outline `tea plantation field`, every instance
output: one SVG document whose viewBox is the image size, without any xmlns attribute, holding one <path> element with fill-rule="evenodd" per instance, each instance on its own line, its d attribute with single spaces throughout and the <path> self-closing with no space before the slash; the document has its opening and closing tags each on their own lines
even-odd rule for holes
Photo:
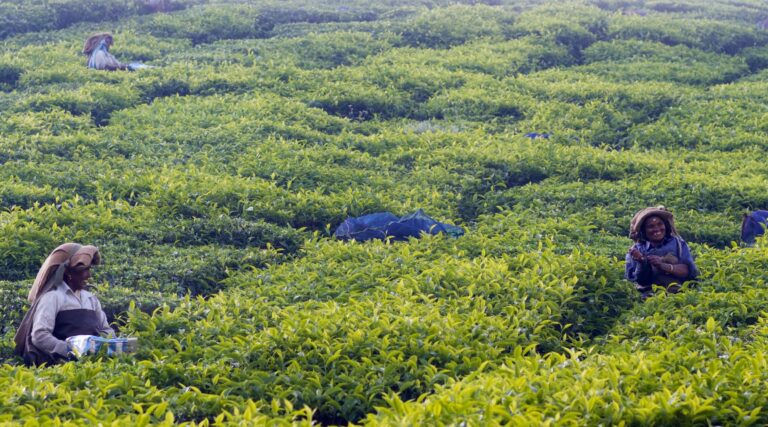
<svg viewBox="0 0 768 427">
<path fill-rule="evenodd" d="M 471 425 L 766 425 L 768 415 L 768 244 L 738 245 L 743 213 L 768 206 L 768 3 L 757 0 L 279 0 L 165 0 L 154 6 L 139 0 L 5 0 L 0 7 L 0 425 Z M 140 351 L 131 357 L 92 357 L 52 367 L 28 368 L 13 353 L 13 335 L 28 305 L 26 295 L 41 263 L 54 247 L 70 240 L 99 246 L 105 259 L 90 282 L 121 334 L 139 337 Z M 696 286 L 674 295 L 660 294 L 644 302 L 623 275 L 630 219 L 638 209 L 663 204 L 676 214 L 677 228 L 691 247 L 703 276 Z M 332 236 L 343 219 L 385 210 L 401 216 L 420 208 L 440 221 L 464 227 L 464 237 L 428 236 L 403 242 L 342 242 Z M 89 70 L 80 51 L 85 37 L 100 30 L 114 34 L 113 54 L 123 62 L 140 61 L 153 68 L 113 72 Z"/>
</svg>

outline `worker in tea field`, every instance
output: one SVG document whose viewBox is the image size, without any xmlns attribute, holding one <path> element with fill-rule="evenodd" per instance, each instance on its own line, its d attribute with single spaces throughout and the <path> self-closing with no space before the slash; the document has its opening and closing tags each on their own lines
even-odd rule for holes
<svg viewBox="0 0 768 427">
<path fill-rule="evenodd" d="M 645 299 L 653 294 L 653 284 L 665 287 L 668 292 L 675 293 L 680 289 L 680 284 L 698 277 L 699 273 L 687 243 L 680 237 L 675 228 L 673 214 L 662 206 L 645 208 L 635 214 L 630 224 L 630 236 L 635 242 L 630 248 L 626 256 L 625 277 L 634 283 Z"/>
<path fill-rule="evenodd" d="M 765 234 L 766 227 L 768 227 L 768 211 L 764 210 L 757 210 L 744 215 L 742 223 L 740 238 L 744 243 L 750 246 L 754 245 L 756 241 L 756 238 Z"/>
<path fill-rule="evenodd" d="M 130 69 L 130 65 L 118 61 L 109 51 L 113 43 L 113 38 L 111 34 L 105 32 L 95 34 L 91 36 L 85 41 L 82 53 L 88 57 L 87 67 L 93 69 L 114 71 L 115 70 L 126 70 Z"/>
<path fill-rule="evenodd" d="M 37 275 L 28 297 L 32 305 L 22 321 L 15 337 L 16 353 L 24 358 L 26 365 L 54 364 L 69 357 L 70 349 L 66 339 L 78 335 L 103 335 L 114 336 L 114 332 L 109 325 L 105 314 L 98 299 L 85 289 L 91 276 L 90 268 L 100 263 L 100 256 L 98 248 L 74 243 L 66 243 L 56 248 L 45 260 Z"/>
</svg>

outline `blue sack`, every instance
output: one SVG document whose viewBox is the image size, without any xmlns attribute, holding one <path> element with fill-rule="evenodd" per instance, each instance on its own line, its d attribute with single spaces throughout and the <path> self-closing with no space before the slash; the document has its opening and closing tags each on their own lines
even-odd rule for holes
<svg viewBox="0 0 768 427">
<path fill-rule="evenodd" d="M 420 209 L 413 213 L 400 218 L 389 212 L 383 212 L 371 214 L 355 218 L 349 217 L 337 228 L 334 234 L 337 238 L 345 240 L 367 241 L 373 239 L 381 239 L 406 240 L 411 237 L 420 237 L 421 233 L 432 234 L 445 233 L 453 237 L 464 235 L 464 230 L 460 227 L 435 221 Z"/>
<path fill-rule="evenodd" d="M 741 229 L 741 240 L 750 245 L 754 244 L 756 237 L 761 236 L 765 233 L 765 229 L 768 224 L 768 211 L 764 210 L 758 210 L 744 216 Z"/>
<path fill-rule="evenodd" d="M 547 139 L 550 137 L 550 133 L 545 133 L 529 132 L 524 135 L 524 136 L 532 139 L 536 139 L 540 138 Z"/>
<path fill-rule="evenodd" d="M 400 219 L 393 214 L 388 212 L 382 212 L 367 215 L 355 218 L 351 217 L 347 218 L 336 230 L 334 234 L 338 238 L 346 240 L 351 239 L 362 241 L 373 239 L 382 239 L 386 238 L 386 229 L 387 225 Z"/>
</svg>

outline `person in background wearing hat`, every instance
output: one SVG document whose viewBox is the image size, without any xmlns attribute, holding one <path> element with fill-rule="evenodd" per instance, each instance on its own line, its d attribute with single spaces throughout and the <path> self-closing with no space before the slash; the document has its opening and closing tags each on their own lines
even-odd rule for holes
<svg viewBox="0 0 768 427">
<path fill-rule="evenodd" d="M 28 297 L 32 305 L 22 321 L 15 337 L 16 353 L 24 358 L 24 362 L 28 365 L 53 364 L 68 357 L 69 349 L 65 340 L 69 337 L 77 335 L 101 335 L 114 336 L 114 332 L 109 325 L 105 314 L 98 299 L 85 289 L 88 280 L 91 276 L 90 270 L 92 266 L 101 263 L 98 248 L 74 243 L 66 243 L 56 248 L 47 258 L 38 273 Z"/>
<path fill-rule="evenodd" d="M 634 215 L 630 227 L 630 237 L 636 242 L 630 247 L 626 257 L 625 278 L 635 283 L 637 289 L 645 299 L 653 294 L 653 284 L 665 287 L 668 292 L 675 293 L 680 289 L 680 284 L 687 281 L 696 279 L 699 274 L 694 259 L 686 242 L 680 237 L 675 228 L 673 215 L 662 206 L 645 208 Z"/>
<path fill-rule="evenodd" d="M 97 33 L 92 35 L 85 41 L 82 53 L 88 57 L 87 67 L 93 69 L 114 71 L 115 70 L 126 70 L 130 69 L 129 64 L 122 63 L 115 58 L 108 50 L 113 45 L 113 38 L 111 34 L 105 32 L 103 33 Z"/>
</svg>

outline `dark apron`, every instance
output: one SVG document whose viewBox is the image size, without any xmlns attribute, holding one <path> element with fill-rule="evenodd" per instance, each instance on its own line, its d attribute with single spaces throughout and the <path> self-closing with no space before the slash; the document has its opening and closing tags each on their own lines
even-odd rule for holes
<svg viewBox="0 0 768 427">
<path fill-rule="evenodd" d="M 101 323 L 97 312 L 89 309 L 75 309 L 71 310 L 60 311 L 56 316 L 55 325 L 53 332 L 53 336 L 62 341 L 69 337 L 77 335 L 91 335 L 98 336 Z"/>
<path fill-rule="evenodd" d="M 636 287 L 641 293 L 647 293 L 652 291 L 653 284 L 662 286 L 666 288 L 669 293 L 677 293 L 680 288 L 680 283 L 684 283 L 685 279 L 681 279 L 667 272 L 652 266 L 647 262 L 643 262 L 637 282 Z M 662 261 L 671 264 L 679 264 L 678 258 L 672 254 L 669 253 L 662 256 Z M 648 254 L 657 255 L 659 254 L 650 252 Z"/>
</svg>

